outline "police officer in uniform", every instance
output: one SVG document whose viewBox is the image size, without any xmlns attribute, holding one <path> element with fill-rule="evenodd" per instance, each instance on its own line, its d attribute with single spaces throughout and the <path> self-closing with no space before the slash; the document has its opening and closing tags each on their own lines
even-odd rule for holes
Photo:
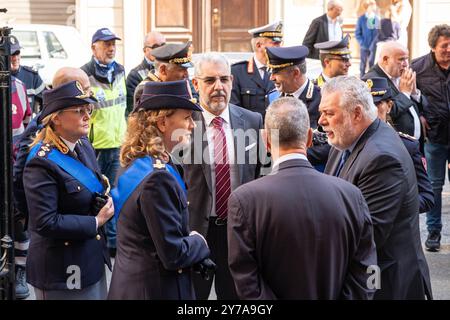
<svg viewBox="0 0 450 320">
<path fill-rule="evenodd" d="M 351 51 L 349 47 L 350 36 L 348 34 L 340 41 L 329 41 L 325 42 L 317 43 L 313 46 L 320 51 L 319 57 L 322 65 L 322 73 L 318 78 L 314 80 L 314 83 L 321 88 L 330 79 L 342 75 L 347 75 L 351 64 L 350 60 L 351 58 Z"/>
<path fill-rule="evenodd" d="M 321 98 L 320 89 L 310 80 L 306 77 L 306 60 L 309 50 L 306 46 L 295 46 L 293 47 L 267 48 L 268 66 L 272 72 L 271 79 L 274 82 L 276 89 L 269 93 L 269 102 L 271 103 L 279 97 L 292 96 L 304 102 L 308 110 L 310 122 L 310 127 L 314 129 L 318 128 L 319 111 L 318 110 Z M 314 167 L 320 171 L 323 171 L 327 160 L 330 147 L 326 142 L 317 138 L 323 135 L 315 129 L 313 145 L 307 150 L 308 159 Z"/>
<path fill-rule="evenodd" d="M 22 81 L 27 89 L 27 95 L 29 103 L 31 108 L 34 113 L 39 113 L 39 105 L 42 105 L 42 93 L 45 89 L 45 85 L 43 81 L 39 75 L 37 71 L 30 67 L 20 65 L 21 56 L 20 51 L 21 47 L 18 41 L 17 41 L 11 45 L 11 74 L 18 79 Z"/>
<path fill-rule="evenodd" d="M 149 81 L 158 82 L 162 82 L 184 80 L 189 78 L 188 69 L 193 67 L 191 49 L 192 42 L 190 41 L 183 44 L 179 44 L 169 43 L 153 50 L 152 54 L 155 58 L 155 69 L 148 72 L 147 76 L 136 88 L 134 96 L 134 106 L 136 106 L 142 93 L 144 84 Z"/>
<path fill-rule="evenodd" d="M 155 59 L 152 53 L 153 50 L 164 45 L 166 41 L 165 37 L 161 33 L 154 31 L 148 33 L 145 37 L 143 50 L 144 54 L 144 58 L 142 62 L 137 66 L 130 71 L 128 75 L 126 80 L 127 92 L 127 108 L 128 112 L 131 112 L 133 108 L 133 99 L 135 90 L 137 85 L 143 80 L 147 77 L 148 72 L 155 68 L 154 63 Z"/>
<path fill-rule="evenodd" d="M 280 96 L 292 96 L 303 101 L 308 110 L 310 121 L 310 127 L 314 129 L 317 128 L 317 123 L 319 116 L 318 108 L 321 99 L 320 90 L 312 81 L 307 78 L 306 73 L 306 58 L 309 52 L 307 46 L 294 46 L 292 47 L 275 47 L 266 49 L 268 60 L 268 65 L 272 73 L 269 79 L 274 82 L 275 88 L 269 95 L 269 101 L 271 102 Z"/>
<path fill-rule="evenodd" d="M 90 116 L 93 110 L 93 105 L 97 100 L 84 91 L 80 83 L 75 80 L 51 90 L 45 91 L 43 97 L 44 107 L 40 117 L 43 128 L 36 137 L 31 147 L 24 173 L 23 179 L 29 211 L 30 244 L 26 269 L 28 282 L 33 286 L 37 300 L 98 299 L 105 299 L 107 291 L 105 264 L 111 269 L 111 265 L 102 226 L 115 214 L 112 199 L 106 196 L 108 192 L 108 182 L 102 175 L 96 160 L 94 149 L 87 139 Z"/>
<path fill-rule="evenodd" d="M 258 112 L 262 115 L 264 120 L 265 111 L 269 103 L 268 98 L 268 93 L 274 89 L 274 84 L 270 79 L 270 75 L 267 69 L 267 58 L 265 52 L 265 48 L 275 47 L 279 47 L 283 40 L 283 24 L 280 20 L 261 27 L 252 29 L 248 31 L 253 37 L 251 41 L 252 48 L 254 52 L 254 56 L 247 61 L 242 61 L 234 64 L 231 68 L 231 72 L 233 76 L 233 85 L 230 103 L 234 104 L 249 110 Z"/>
<path fill-rule="evenodd" d="M 434 195 L 431 184 L 424 166 L 424 157 L 420 151 L 420 147 L 419 140 L 411 136 L 401 132 L 398 132 L 399 136 L 409 153 L 413 161 L 415 169 L 418 187 L 420 204 L 419 211 L 421 213 L 427 212 L 433 208 L 434 204 Z M 393 95 L 392 91 L 386 78 L 380 77 L 373 77 L 366 80 L 366 83 L 370 90 L 373 97 L 374 102 L 378 109 L 378 115 L 380 119 L 391 124 L 392 126 L 392 121 L 390 118 L 389 113 L 393 105 L 392 99 Z"/>
</svg>

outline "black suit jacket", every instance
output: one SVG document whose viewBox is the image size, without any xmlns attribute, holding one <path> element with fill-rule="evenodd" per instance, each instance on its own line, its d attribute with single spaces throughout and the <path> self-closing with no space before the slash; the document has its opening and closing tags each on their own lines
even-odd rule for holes
<svg viewBox="0 0 450 320">
<path fill-rule="evenodd" d="M 328 27 L 328 22 L 327 15 L 326 14 L 314 19 L 311 23 L 309 28 L 305 35 L 303 42 L 304 46 L 308 47 L 309 51 L 308 58 L 315 59 L 319 59 L 319 49 L 314 48 L 314 44 L 327 41 L 329 40 Z"/>
<path fill-rule="evenodd" d="M 188 187 L 188 195 L 190 218 L 190 225 L 191 229 L 199 232 L 206 237 L 208 229 L 208 220 L 211 213 L 213 202 L 213 190 L 211 172 L 211 165 L 204 161 L 204 155 L 209 156 L 208 143 L 205 130 L 204 117 L 199 113 L 194 113 L 193 117 L 197 124 L 197 128 L 194 130 L 190 152 L 184 156 L 183 165 L 185 180 Z M 260 145 L 259 130 L 263 128 L 262 118 L 260 114 L 252 112 L 237 106 L 229 104 L 230 117 L 231 127 L 235 130 L 240 129 L 248 133 L 243 142 L 235 136 L 234 142 L 235 156 L 239 155 L 245 162 L 238 165 L 239 181 L 239 185 L 249 182 L 259 177 L 260 169 L 260 163 L 257 156 L 260 152 L 266 154 L 264 147 Z M 196 139 L 200 139 L 201 143 L 196 143 Z"/>
<path fill-rule="evenodd" d="M 382 77 L 387 79 L 390 87 L 392 91 L 394 105 L 390 111 L 390 115 L 392 119 L 394 127 L 397 131 L 405 133 L 409 135 L 414 136 L 414 119 L 409 110 L 411 106 L 414 107 L 418 117 L 419 117 L 422 111 L 422 106 L 421 101 L 417 102 L 412 99 L 408 98 L 405 94 L 401 93 L 399 90 L 391 80 L 389 76 L 376 64 L 369 72 L 364 75 L 362 79 L 365 80 L 374 77 Z"/>
<path fill-rule="evenodd" d="M 422 249 L 419 227 L 419 202 L 416 177 L 412 160 L 396 132 L 387 124 L 378 119 L 371 124 L 360 138 L 341 171 L 339 177 L 352 183 L 361 190 L 369 207 L 374 227 L 374 237 L 377 248 L 378 264 L 381 270 L 381 289 L 376 291 L 375 298 L 384 299 L 424 299 L 426 294 L 431 298 L 431 287 L 428 267 Z M 332 147 L 324 173 L 334 174 L 339 164 L 342 152 Z"/>
<path fill-rule="evenodd" d="M 266 70 L 265 75 L 266 73 L 265 79 L 262 79 L 253 58 L 248 61 L 242 61 L 235 64 L 230 68 L 233 76 L 233 88 L 230 103 L 240 106 L 246 109 L 260 113 L 264 119 L 266 109 L 268 105 L 268 93 L 274 89 L 274 83 L 270 80 L 270 76 Z"/>
<path fill-rule="evenodd" d="M 278 172 L 241 186 L 232 193 L 229 202 L 228 229 L 228 240 L 229 264 L 238 294 L 241 299 L 372 299 L 374 291 L 367 288 L 367 268 L 371 265 L 376 265 L 376 253 L 369 210 L 361 193 L 357 188 L 342 180 L 319 173 L 306 161 L 300 159 L 294 159 L 281 163 Z"/>
</svg>

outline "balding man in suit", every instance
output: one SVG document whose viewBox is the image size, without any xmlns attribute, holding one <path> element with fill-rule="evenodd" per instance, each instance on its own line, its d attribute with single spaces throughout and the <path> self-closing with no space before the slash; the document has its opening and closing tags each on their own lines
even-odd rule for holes
<svg viewBox="0 0 450 320">
<path fill-rule="evenodd" d="M 265 123 L 265 132 L 267 147 L 271 152 L 274 163 L 272 174 L 244 185 L 235 190 L 230 197 L 228 219 L 229 264 L 239 297 L 243 299 L 371 299 L 375 292 L 367 286 L 369 265 L 376 265 L 376 254 L 371 220 L 367 205 L 360 191 L 348 182 L 315 171 L 306 158 L 306 150 L 312 141 L 312 131 L 309 127 L 309 115 L 304 103 L 294 98 L 279 98 L 271 104 L 266 114 Z"/>
</svg>

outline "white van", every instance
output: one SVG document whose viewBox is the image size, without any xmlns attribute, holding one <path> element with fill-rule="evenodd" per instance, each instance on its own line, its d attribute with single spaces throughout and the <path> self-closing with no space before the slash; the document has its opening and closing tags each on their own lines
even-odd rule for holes
<svg viewBox="0 0 450 320">
<path fill-rule="evenodd" d="M 91 52 L 90 48 L 81 37 L 77 29 L 73 27 L 57 25 L 48 25 L 31 24 L 27 25 L 9 25 L 13 28 L 12 33 L 19 40 L 21 47 L 21 65 L 26 65 L 32 67 L 38 71 L 43 80 L 47 85 L 51 84 L 54 73 L 60 68 L 65 66 L 74 67 L 80 67 L 91 59 Z"/>
</svg>

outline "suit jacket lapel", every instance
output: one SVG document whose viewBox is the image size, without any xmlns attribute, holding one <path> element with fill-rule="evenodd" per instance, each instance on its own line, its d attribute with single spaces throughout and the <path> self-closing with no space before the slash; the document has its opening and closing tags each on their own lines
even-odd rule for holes
<svg viewBox="0 0 450 320">
<path fill-rule="evenodd" d="M 324 14 L 323 17 L 323 21 L 324 33 L 326 37 L 327 40 L 326 41 L 330 40 L 329 39 L 328 27 L 328 23 L 327 14 Z"/>
<path fill-rule="evenodd" d="M 400 92 L 396 85 L 393 82 L 389 76 L 382 70 L 378 64 L 377 63 L 374 67 L 374 69 L 379 75 L 380 76 L 386 78 L 388 81 L 389 85 L 395 94 L 399 94 Z"/>
<path fill-rule="evenodd" d="M 237 138 L 235 134 L 235 130 L 237 129 L 241 129 L 246 130 L 245 125 L 245 121 L 242 116 L 242 114 L 240 110 L 234 106 L 230 104 L 229 106 L 230 118 L 230 125 L 233 133 L 234 147 L 235 160 L 239 159 L 237 152 Z M 243 168 L 244 164 L 237 164 L 239 176 L 239 184 L 242 184 L 243 180 Z"/>
<path fill-rule="evenodd" d="M 200 112 L 194 112 L 193 117 L 194 121 L 198 122 L 199 120 L 201 123 L 201 133 L 200 131 L 201 137 L 199 138 L 194 136 L 191 143 L 191 152 L 193 152 L 193 156 L 190 160 L 192 164 L 199 163 L 196 161 L 200 161 L 203 174 L 205 179 L 210 193 L 212 194 L 212 186 L 211 169 L 210 166 L 212 165 L 207 163 L 204 158 L 204 154 L 209 157 L 209 150 L 207 138 L 205 122 L 203 117 Z M 197 139 L 201 139 L 202 143 L 202 147 L 198 149 L 198 146 L 194 143 L 199 140 Z"/>
</svg>

